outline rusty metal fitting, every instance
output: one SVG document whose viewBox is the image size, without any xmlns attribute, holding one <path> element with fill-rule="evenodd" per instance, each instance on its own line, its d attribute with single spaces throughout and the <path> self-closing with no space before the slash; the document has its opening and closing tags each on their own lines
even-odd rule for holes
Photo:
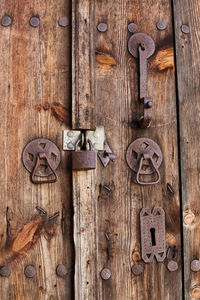
<svg viewBox="0 0 200 300">
<path fill-rule="evenodd" d="M 11 273 L 11 270 L 9 266 L 1 266 L 0 269 L 0 276 L 5 277 L 9 277 Z"/>
<path fill-rule="evenodd" d="M 38 27 L 40 25 L 40 21 L 39 17 L 35 16 L 33 16 L 31 17 L 29 22 L 32 27 Z"/>
<path fill-rule="evenodd" d="M 200 271 L 200 260 L 195 259 L 195 260 L 192 261 L 190 266 L 192 271 L 195 272 L 196 272 Z"/>
<path fill-rule="evenodd" d="M 27 278 L 33 278 L 35 276 L 36 272 L 36 270 L 34 266 L 32 265 L 27 265 L 24 270 L 24 273 Z"/>
<path fill-rule="evenodd" d="M 105 280 L 106 280 L 110 279 L 111 275 L 111 273 L 110 269 L 106 268 L 102 269 L 102 270 L 100 274 L 102 279 Z"/>
<path fill-rule="evenodd" d="M 65 265 L 61 264 L 60 264 L 58 265 L 57 265 L 56 269 L 56 273 L 59 277 L 63 277 L 66 276 L 67 272 L 67 269 Z"/>
<path fill-rule="evenodd" d="M 157 29 L 160 30 L 165 30 L 167 26 L 165 22 L 163 21 L 158 21 L 156 25 Z"/>
<path fill-rule="evenodd" d="M 7 27 L 11 25 L 12 23 L 12 18 L 8 15 L 4 15 L 1 20 L 1 24 L 2 26 Z"/>
<path fill-rule="evenodd" d="M 102 22 L 103 23 L 99 23 L 97 26 L 98 31 L 103 33 L 107 31 L 108 27 L 108 25 L 107 24 Z"/>
<path fill-rule="evenodd" d="M 129 23 L 128 26 L 128 31 L 132 33 L 136 32 L 137 30 L 137 25 L 134 23 Z"/>
<path fill-rule="evenodd" d="M 170 260 L 167 265 L 168 270 L 172 272 L 176 271 L 178 268 L 178 263 L 176 261 Z"/>
<path fill-rule="evenodd" d="M 60 17 L 58 21 L 59 26 L 64 27 L 68 26 L 69 24 L 69 18 L 64 16 L 62 17 Z"/>
<path fill-rule="evenodd" d="M 131 270 L 134 275 L 138 276 L 142 274 L 143 272 L 143 266 L 140 264 L 136 264 L 132 266 Z"/>
<path fill-rule="evenodd" d="M 186 34 L 188 34 L 190 31 L 189 26 L 185 25 L 182 25 L 181 27 L 181 31 Z"/>
</svg>

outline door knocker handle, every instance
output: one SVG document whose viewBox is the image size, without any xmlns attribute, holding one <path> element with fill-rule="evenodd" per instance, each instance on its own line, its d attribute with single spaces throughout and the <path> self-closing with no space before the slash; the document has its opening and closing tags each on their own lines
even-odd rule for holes
<svg viewBox="0 0 200 300">
<path fill-rule="evenodd" d="M 31 174 L 31 181 L 36 184 L 51 183 L 53 183 L 57 181 L 58 180 L 58 176 L 52 165 L 50 163 L 45 153 L 38 153 L 36 161 L 36 163 Z M 41 165 L 43 165 L 42 162 L 44 160 L 45 160 L 47 164 L 44 165 L 51 170 L 54 175 L 55 178 L 54 179 L 40 180 L 35 180 L 36 175 L 38 170 Z"/>
<path fill-rule="evenodd" d="M 136 180 L 138 184 L 143 185 L 150 185 L 158 183 L 160 180 L 160 173 L 154 162 L 154 161 L 151 156 L 150 156 L 147 154 L 142 154 L 139 162 L 139 166 L 138 170 L 136 174 Z M 157 176 L 157 179 L 155 181 L 151 181 L 147 182 L 143 181 L 140 180 L 140 175 L 142 168 L 144 159 L 145 160 L 149 160 Z"/>
<path fill-rule="evenodd" d="M 22 157 L 23 163 L 25 167 L 31 174 L 31 180 L 34 184 L 53 183 L 58 180 L 58 176 L 55 170 L 58 168 L 61 158 L 60 151 L 56 144 L 48 139 L 42 138 L 31 140 L 24 148 Z M 54 175 L 53 179 L 38 180 L 36 177 L 49 177 L 50 175 Z"/>
<path fill-rule="evenodd" d="M 141 185 L 148 185 L 155 184 L 159 182 L 161 177 L 160 174 L 159 170 L 158 170 L 162 162 L 163 158 L 163 156 L 160 148 L 157 143 L 156 144 L 153 140 L 146 138 L 140 138 L 134 141 L 128 146 L 126 154 L 126 160 L 128 165 L 136 174 L 136 182 Z M 152 181 L 141 181 L 140 178 L 141 175 L 149 175 L 153 174 L 156 173 L 156 180 Z M 145 162 L 143 161 L 148 161 L 148 165 L 143 163 Z"/>
<path fill-rule="evenodd" d="M 139 127 L 142 128 L 146 128 L 150 127 L 151 122 L 152 104 L 152 99 L 148 97 L 147 96 L 147 59 L 154 54 L 155 48 L 155 44 L 153 40 L 149 35 L 142 33 L 136 33 L 131 36 L 128 42 L 128 49 L 131 55 L 136 58 L 139 58 L 139 101 L 143 103 L 143 114 L 141 118 L 139 120 Z"/>
</svg>

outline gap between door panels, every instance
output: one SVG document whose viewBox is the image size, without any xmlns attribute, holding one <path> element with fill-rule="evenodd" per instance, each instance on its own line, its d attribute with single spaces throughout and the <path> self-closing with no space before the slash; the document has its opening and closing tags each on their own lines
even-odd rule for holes
<svg viewBox="0 0 200 300">
<path fill-rule="evenodd" d="M 177 121 L 177 138 L 178 158 L 178 163 L 179 183 L 179 189 L 180 209 L 180 225 L 181 243 L 182 247 L 181 248 L 181 252 L 182 272 L 182 299 L 184 300 L 185 298 L 184 274 L 184 243 L 183 226 L 183 222 L 182 205 L 183 207 L 182 198 L 182 186 L 181 165 L 181 155 L 180 134 L 180 121 L 179 104 L 178 85 L 177 70 L 176 49 L 176 44 L 175 23 L 174 2 L 174 0 L 171 0 L 171 8 L 172 18 L 173 38 L 173 47 L 174 55 L 175 75 L 175 83 L 176 101 Z"/>
</svg>

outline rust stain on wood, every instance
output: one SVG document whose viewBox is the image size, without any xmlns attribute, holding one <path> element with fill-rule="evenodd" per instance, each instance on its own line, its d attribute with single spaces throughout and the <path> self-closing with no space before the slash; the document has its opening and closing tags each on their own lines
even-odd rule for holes
<svg viewBox="0 0 200 300">
<path fill-rule="evenodd" d="M 51 109 L 52 114 L 58 121 L 63 122 L 67 124 L 70 124 L 71 117 L 70 116 L 71 113 L 70 112 L 66 107 L 58 102 L 55 102 L 51 104 L 47 102 L 46 102 L 42 105 L 40 104 L 35 106 L 35 110 L 39 112 L 40 112 L 43 107 L 44 112 L 45 111 L 49 111 L 47 110 Z"/>
<path fill-rule="evenodd" d="M 68 124 L 70 123 L 70 113 L 67 108 L 59 103 L 56 102 L 51 105 L 51 111 L 54 117 L 58 120 L 62 122 L 64 122 Z"/>
<path fill-rule="evenodd" d="M 132 254 L 132 256 L 133 262 L 137 263 L 137 262 L 141 261 L 141 256 L 139 251 L 134 251 Z"/>
<path fill-rule="evenodd" d="M 116 65 L 116 61 L 114 57 L 109 53 L 107 51 L 107 53 L 102 51 L 96 50 L 95 53 L 95 58 L 96 62 L 97 62 L 105 67 L 109 67 L 114 66 Z"/>
<path fill-rule="evenodd" d="M 167 48 L 158 50 L 158 51 L 154 57 L 153 62 L 153 68 L 157 70 L 158 71 L 163 71 L 167 69 L 173 69 L 174 71 L 174 55 L 172 46 Z"/>
</svg>

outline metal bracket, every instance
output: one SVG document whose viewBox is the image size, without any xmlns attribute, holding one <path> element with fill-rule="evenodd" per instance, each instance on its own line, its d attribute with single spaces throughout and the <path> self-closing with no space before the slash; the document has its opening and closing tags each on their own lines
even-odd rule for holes
<svg viewBox="0 0 200 300">
<path fill-rule="evenodd" d="M 104 146 L 105 136 L 104 127 L 102 126 L 98 127 L 97 127 L 95 131 L 90 130 L 86 130 L 85 132 L 86 136 L 86 139 L 91 141 L 93 150 L 97 151 L 104 150 Z M 75 146 L 76 142 L 82 138 L 82 134 L 81 130 L 64 130 L 63 133 L 63 150 L 71 150 L 69 151 L 75 150 Z"/>
<path fill-rule="evenodd" d="M 114 161 L 116 157 L 113 153 L 107 142 L 105 140 L 104 145 L 104 150 L 98 152 L 98 156 L 100 160 L 104 167 L 106 167 L 110 161 Z"/>
<path fill-rule="evenodd" d="M 147 208 L 143 208 L 140 213 L 140 222 L 141 238 L 142 258 L 144 262 L 148 263 L 153 261 L 153 257 L 155 256 L 158 262 L 162 262 L 165 260 L 166 256 L 166 250 L 165 227 L 165 214 L 164 210 L 160 207 L 154 207 L 152 210 Z"/>
</svg>

